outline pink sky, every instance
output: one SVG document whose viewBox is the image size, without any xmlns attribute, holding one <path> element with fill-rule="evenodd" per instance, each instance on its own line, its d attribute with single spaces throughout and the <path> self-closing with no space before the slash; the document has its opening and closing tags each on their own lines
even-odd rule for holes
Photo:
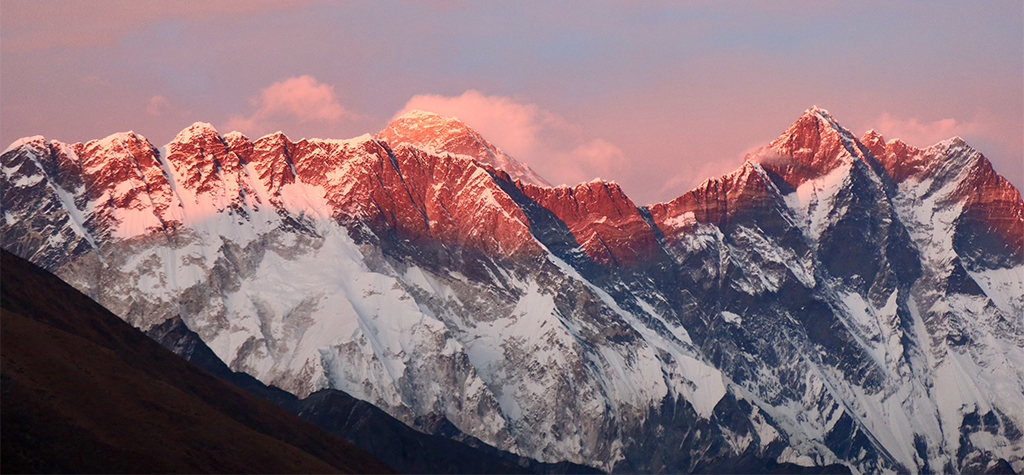
<svg viewBox="0 0 1024 475">
<path fill-rule="evenodd" d="M 1 0 L 0 5 L 0 139 L 4 146 L 25 135 L 41 135 L 66 142 L 83 141 L 133 129 L 160 146 L 194 121 L 210 122 L 223 133 L 237 129 L 253 137 L 280 130 L 294 139 L 305 137 L 346 138 L 378 131 L 396 114 L 413 107 L 456 116 L 552 182 L 572 184 L 598 177 L 619 182 L 638 205 L 670 200 L 706 179 L 738 168 L 745 152 L 776 137 L 812 104 L 827 109 L 857 136 L 871 128 L 921 147 L 958 134 L 986 155 L 1009 181 L 1024 186 L 1024 2 L 995 0 L 987 3 L 782 1 L 760 5 L 749 2 L 601 2 L 253 1 L 207 1 L 94 0 L 87 2 Z"/>
</svg>

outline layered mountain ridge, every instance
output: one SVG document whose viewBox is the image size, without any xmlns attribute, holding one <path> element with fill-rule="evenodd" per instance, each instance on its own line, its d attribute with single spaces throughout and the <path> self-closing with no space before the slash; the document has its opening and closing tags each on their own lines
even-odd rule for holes
<svg viewBox="0 0 1024 475">
<path fill-rule="evenodd" d="M 184 361 L 59 279 L 2 250 L 3 271 L 0 292 L 2 407 L 0 411 L 3 465 L 7 473 L 79 472 L 86 473 L 190 473 L 213 472 L 248 473 L 398 473 L 360 448 L 218 378 Z"/>
<path fill-rule="evenodd" d="M 552 188 L 459 121 L 417 111 L 401 116 L 379 134 L 346 140 L 291 140 L 279 132 L 253 141 L 239 133 L 221 135 L 208 124 L 195 123 L 162 149 L 131 132 L 72 146 L 40 137 L 22 139 L 2 154 L 2 246 L 53 272 L 142 330 L 178 316 L 229 366 L 302 397 L 324 388 L 342 389 L 425 431 L 428 418 L 442 415 L 462 431 L 498 448 L 550 462 L 570 460 L 613 472 L 722 470 L 752 460 L 818 465 L 842 463 L 857 471 L 961 472 L 1024 468 L 1024 321 L 1024 219 L 1019 191 L 994 171 L 986 158 L 957 137 L 921 150 L 870 131 L 858 140 L 823 109 L 811 108 L 777 139 L 748 156 L 741 168 L 665 203 L 637 207 L 615 183 L 600 181 Z"/>
</svg>

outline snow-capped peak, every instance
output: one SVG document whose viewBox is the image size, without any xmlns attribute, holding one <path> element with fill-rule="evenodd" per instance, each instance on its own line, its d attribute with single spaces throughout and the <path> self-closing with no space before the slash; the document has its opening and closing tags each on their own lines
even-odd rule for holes
<svg viewBox="0 0 1024 475">
<path fill-rule="evenodd" d="M 377 138 L 390 142 L 394 145 L 401 143 L 406 143 L 431 151 L 458 153 L 450 150 L 445 150 L 445 146 L 454 139 L 468 135 L 474 139 L 479 137 L 473 137 L 477 133 L 456 117 L 445 117 L 435 113 L 421 110 L 413 109 L 398 116 L 382 131 L 377 134 Z"/>
<path fill-rule="evenodd" d="M 147 141 L 145 137 L 130 130 L 126 132 L 121 132 L 112 134 L 102 139 L 95 140 L 89 142 L 89 145 L 93 145 L 103 147 L 109 147 L 115 144 L 127 142 L 142 141 Z"/>
<path fill-rule="evenodd" d="M 963 146 L 967 145 L 965 140 L 959 136 L 953 136 L 953 137 L 940 141 L 935 145 L 942 146 Z"/>
<path fill-rule="evenodd" d="M 397 120 L 402 119 L 417 120 L 421 121 L 424 120 L 458 120 L 457 116 L 449 119 L 435 113 L 418 109 L 411 109 L 399 115 L 394 119 Z"/>
<path fill-rule="evenodd" d="M 34 136 L 24 137 L 16 140 L 9 145 L 2 153 L 6 153 L 33 142 L 45 142 L 45 138 L 41 135 L 36 135 Z"/>
<path fill-rule="evenodd" d="M 435 154 L 444 154 L 448 153 L 474 160 L 506 172 L 514 179 L 540 186 L 551 186 L 548 182 L 538 175 L 528 166 L 516 160 L 486 140 L 476 131 L 456 117 L 445 117 L 432 112 L 413 109 L 398 116 L 383 130 L 375 135 L 376 139 L 388 142 L 393 148 L 404 143 Z"/>
<path fill-rule="evenodd" d="M 795 187 L 807 180 L 826 175 L 836 168 L 854 161 L 863 155 L 858 146 L 856 137 L 836 121 L 828 111 L 814 106 L 807 110 L 781 135 L 766 147 L 759 150 L 746 160 L 768 166 L 785 178 Z"/>
<path fill-rule="evenodd" d="M 831 114 L 825 109 L 820 108 L 816 105 L 812 105 L 810 108 L 806 109 L 802 115 L 806 115 L 827 117 L 831 117 Z"/>
<path fill-rule="evenodd" d="M 883 135 L 874 129 L 868 129 L 863 135 L 860 140 L 863 143 L 870 146 L 870 144 L 876 143 L 885 144 L 885 139 Z"/>
<path fill-rule="evenodd" d="M 249 137 L 242 133 L 238 131 L 233 131 L 224 135 L 223 138 L 227 141 L 241 140 L 248 141 Z"/>
<path fill-rule="evenodd" d="M 189 142 L 198 137 L 208 137 L 212 136 L 216 137 L 220 137 L 219 133 L 210 123 L 202 122 L 195 122 L 192 125 L 178 133 L 176 137 L 172 141 L 172 143 L 184 143 Z"/>
</svg>

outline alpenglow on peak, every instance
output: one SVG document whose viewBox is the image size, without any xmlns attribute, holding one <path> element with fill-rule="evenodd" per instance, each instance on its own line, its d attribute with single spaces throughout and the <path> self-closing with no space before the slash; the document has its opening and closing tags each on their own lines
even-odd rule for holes
<svg viewBox="0 0 1024 475">
<path fill-rule="evenodd" d="M 447 117 L 431 112 L 413 109 L 398 116 L 383 130 L 375 135 L 376 139 L 387 142 L 393 148 L 403 143 L 436 154 L 448 153 L 477 161 L 508 173 L 514 179 L 540 186 L 551 186 L 549 182 L 532 170 L 529 166 L 518 161 L 485 139 L 475 130 L 456 117 Z"/>
</svg>

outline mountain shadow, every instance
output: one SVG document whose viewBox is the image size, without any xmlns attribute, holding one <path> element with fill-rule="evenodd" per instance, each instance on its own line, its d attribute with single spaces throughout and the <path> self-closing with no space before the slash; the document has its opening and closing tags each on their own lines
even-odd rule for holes
<svg viewBox="0 0 1024 475">
<path fill-rule="evenodd" d="M 0 446 L 3 473 L 64 472 L 93 473 L 393 473 L 392 469 L 360 448 L 260 398 L 227 383 L 170 352 L 58 278 L 3 249 L 0 289 L 0 362 Z"/>
<path fill-rule="evenodd" d="M 250 375 L 233 371 L 179 318 L 175 317 L 148 330 L 146 334 L 171 351 L 230 383 L 277 404 L 304 419 L 361 447 L 379 459 L 403 473 L 493 474 L 502 473 L 576 474 L 599 474 L 603 472 L 594 468 L 569 462 L 545 463 L 497 449 L 463 433 L 446 419 L 442 418 L 429 424 L 435 435 L 425 434 L 415 430 L 370 403 L 357 399 L 342 391 L 333 389 L 322 389 L 302 399 L 281 389 L 266 385 Z"/>
</svg>

